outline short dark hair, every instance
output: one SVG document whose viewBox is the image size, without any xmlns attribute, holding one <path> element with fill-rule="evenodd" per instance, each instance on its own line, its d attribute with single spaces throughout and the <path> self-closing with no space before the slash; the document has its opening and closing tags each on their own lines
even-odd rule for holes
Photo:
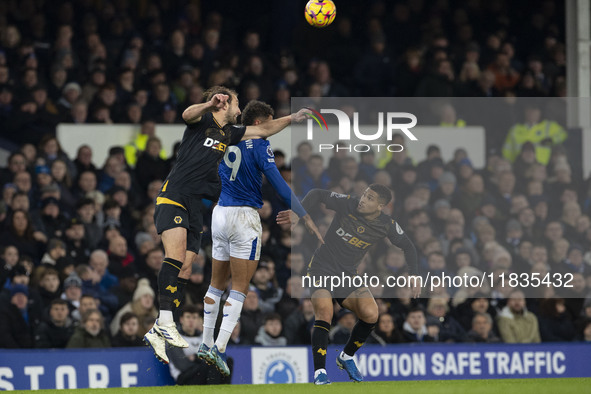
<svg viewBox="0 0 591 394">
<path fill-rule="evenodd" d="M 68 306 L 69 304 L 66 300 L 59 298 L 52 300 L 50 304 L 50 309 L 55 305 L 63 305 Z"/>
<path fill-rule="evenodd" d="M 87 205 L 91 205 L 93 206 L 95 205 L 95 201 L 93 199 L 84 197 L 85 198 L 81 198 L 76 204 L 76 210 L 78 210 L 83 207 Z"/>
<path fill-rule="evenodd" d="M 181 313 L 180 316 L 182 316 L 186 313 L 191 314 L 200 314 L 201 311 L 200 310 L 196 305 L 188 304 L 181 309 Z"/>
<path fill-rule="evenodd" d="M 281 322 L 281 316 L 277 313 L 270 313 L 266 315 L 264 319 L 264 324 L 265 324 L 269 321 L 271 321 L 276 320 Z"/>
<path fill-rule="evenodd" d="M 228 101 L 228 103 L 231 103 L 233 99 L 233 96 L 238 96 L 237 92 L 232 89 L 222 86 L 219 85 L 211 87 L 204 92 L 204 99 L 205 101 L 209 101 L 217 94 L 224 94 L 229 96 Z"/>
<path fill-rule="evenodd" d="M 441 252 L 437 251 L 434 251 L 430 253 L 429 254 L 427 257 L 428 260 L 433 255 L 441 257 L 444 259 L 445 259 L 445 255 Z M 468 251 L 464 252 L 469 254 L 469 252 Z"/>
<path fill-rule="evenodd" d="M 419 304 L 418 305 L 412 306 L 409 310 L 407 314 L 407 316 L 411 314 L 411 313 L 420 312 L 424 315 L 425 315 L 425 311 L 423 307 Z"/>
<path fill-rule="evenodd" d="M 274 115 L 274 111 L 271 106 L 263 102 L 256 100 L 251 100 L 246 106 L 242 112 L 241 120 L 243 125 L 247 126 L 251 126 L 258 119 L 262 120 Z"/>
<path fill-rule="evenodd" d="M 134 318 L 139 320 L 138 316 L 135 313 L 131 312 L 126 312 L 121 316 L 120 323 L 120 327 L 121 327 L 128 321 Z"/>
<path fill-rule="evenodd" d="M 378 194 L 379 199 L 382 204 L 387 205 L 392 199 L 392 194 L 391 190 L 387 187 L 383 185 L 374 183 L 369 186 L 369 190 L 370 189 Z"/>
</svg>

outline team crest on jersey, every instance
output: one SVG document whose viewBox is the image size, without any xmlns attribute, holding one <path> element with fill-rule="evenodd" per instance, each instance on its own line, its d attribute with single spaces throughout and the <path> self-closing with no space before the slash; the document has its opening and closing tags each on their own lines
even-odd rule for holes
<svg viewBox="0 0 591 394">
<path fill-rule="evenodd" d="M 337 192 L 331 192 L 331 193 L 330 197 L 341 198 L 348 198 L 349 196 L 345 194 L 335 193 Z"/>
<path fill-rule="evenodd" d="M 180 216 L 176 216 L 174 219 L 174 221 L 176 224 L 180 224 L 182 222 L 182 218 Z"/>
<path fill-rule="evenodd" d="M 361 234 L 365 232 L 365 228 L 363 226 L 359 226 L 358 228 L 357 226 L 357 231 L 360 235 Z"/>
<path fill-rule="evenodd" d="M 267 148 L 266 153 L 267 151 L 268 156 L 273 157 L 274 157 L 274 154 L 270 145 L 268 145 Z"/>
</svg>

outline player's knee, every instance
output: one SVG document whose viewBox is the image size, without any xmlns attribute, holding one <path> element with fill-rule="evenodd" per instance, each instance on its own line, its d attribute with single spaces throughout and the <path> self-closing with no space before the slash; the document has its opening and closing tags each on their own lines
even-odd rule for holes
<svg viewBox="0 0 591 394">
<path fill-rule="evenodd" d="M 374 311 L 372 307 L 372 310 L 365 311 L 360 318 L 362 320 L 370 324 L 376 324 L 378 320 L 379 314 L 377 308 Z"/>
</svg>

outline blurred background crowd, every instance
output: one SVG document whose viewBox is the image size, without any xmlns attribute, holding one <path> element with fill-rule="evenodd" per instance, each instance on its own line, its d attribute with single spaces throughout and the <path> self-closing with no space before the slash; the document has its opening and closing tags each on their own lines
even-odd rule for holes
<svg viewBox="0 0 591 394">
<path fill-rule="evenodd" d="M 137 346 L 157 315 L 157 277 L 164 255 L 153 222 L 154 200 L 173 162 L 175 152 L 165 152 L 155 133 L 156 123 L 178 123 L 185 107 L 202 101 L 203 90 L 219 83 L 237 89 L 242 106 L 254 98 L 272 104 L 278 116 L 290 113 L 290 97 L 394 96 L 403 97 L 565 97 L 564 3 L 550 0 L 530 4 L 508 1 L 340 1 L 335 25 L 320 31 L 305 25 L 302 2 L 184 1 L 160 0 L 78 1 L 8 0 L 0 4 L 0 144 L 13 152 L 0 172 L 0 348 Z M 306 143 L 299 145 L 290 164 L 276 151 L 276 163 L 300 199 L 314 187 L 358 195 L 373 181 L 390 186 L 396 199 L 385 210 L 403 226 L 417 247 L 422 271 L 477 275 L 482 272 L 567 273 L 572 274 L 572 289 L 542 287 L 527 293 L 499 287 L 477 289 L 440 287 L 435 298 L 410 300 L 408 290 L 398 289 L 395 298 L 385 298 L 376 290 L 381 316 L 370 342 L 490 342 L 591 341 L 591 207 L 590 180 L 573 171 L 572 155 L 562 144 L 569 136 L 559 124 L 549 124 L 543 141 L 525 138 L 513 129 L 488 137 L 486 167 L 474 168 L 469 154 L 458 141 L 454 159 L 444 163 L 438 146 L 430 146 L 423 157 L 409 157 L 403 151 L 381 161 L 368 152 L 359 160 L 341 151 L 326 162 Z M 309 344 L 313 313 L 310 301 L 298 299 L 300 291 L 291 273 L 303 273 L 315 246 L 300 226 L 291 233 L 275 224 L 275 214 L 286 208 L 267 183 L 264 188 L 262 256 L 231 343 L 264 345 Z M 92 164 L 92 146 L 81 145 L 75 158 L 64 154 L 54 132 L 58 123 L 130 123 L 138 126 L 138 136 L 126 146 L 113 146 L 102 168 Z M 200 335 L 202 302 L 210 276 L 211 241 L 207 214 L 202 251 L 193 267 L 185 302 L 184 333 Z M 370 250 L 360 269 L 387 275 L 404 272 L 404 255 L 385 241 Z M 356 318 L 347 310 L 338 310 L 330 337 L 333 344 L 345 343 Z M 524 122 L 528 128 L 542 121 L 531 107 Z M 324 232 L 330 220 L 313 212 Z M 462 126 L 454 116 L 445 125 Z"/>
</svg>

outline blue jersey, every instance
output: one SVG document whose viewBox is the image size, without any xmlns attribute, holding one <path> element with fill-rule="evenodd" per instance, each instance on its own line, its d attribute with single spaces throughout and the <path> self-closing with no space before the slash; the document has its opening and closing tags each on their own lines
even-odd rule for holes
<svg viewBox="0 0 591 394">
<path fill-rule="evenodd" d="M 285 181 L 276 166 L 272 149 L 268 141 L 263 139 L 244 140 L 234 146 L 229 146 L 219 166 L 218 171 L 222 184 L 222 191 L 218 202 L 219 206 L 249 206 L 261 209 L 263 203 L 262 198 L 262 174 L 266 176 L 269 182 L 280 195 L 287 206 L 292 206 L 292 210 L 300 217 L 304 216 L 306 212 Z"/>
</svg>

